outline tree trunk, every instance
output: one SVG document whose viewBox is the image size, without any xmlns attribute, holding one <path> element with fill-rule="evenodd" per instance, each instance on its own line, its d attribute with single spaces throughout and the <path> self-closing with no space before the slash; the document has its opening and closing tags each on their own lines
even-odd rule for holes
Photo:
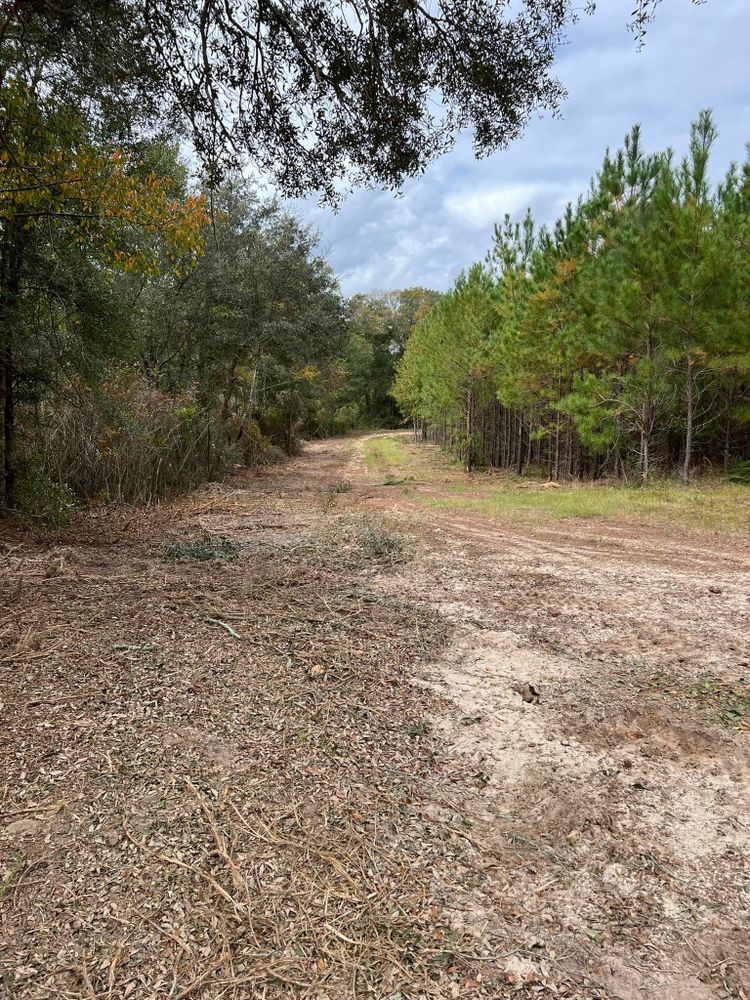
<svg viewBox="0 0 750 1000">
<path fill-rule="evenodd" d="M 474 393 L 474 387 L 472 382 L 470 381 L 467 387 L 466 398 L 465 427 L 465 438 L 466 458 L 465 465 L 467 473 L 471 473 L 473 469 L 473 439 L 472 435 L 473 425 Z"/>
<path fill-rule="evenodd" d="M 641 431 L 641 477 L 643 485 L 648 485 L 650 470 L 650 437 L 646 430 L 645 426 L 642 426 Z"/>
<path fill-rule="evenodd" d="M 0 268 L 0 508 L 12 508 L 14 500 L 15 470 L 14 456 L 15 434 L 14 375 L 13 356 L 13 334 L 17 321 L 17 310 L 20 291 L 21 256 L 21 232 L 11 219 L 5 222 L 5 231 L 2 250 L 2 264 Z"/>
<path fill-rule="evenodd" d="M 694 363 L 692 358 L 688 353 L 686 380 L 686 418 L 685 441 L 685 451 L 681 478 L 684 485 L 689 483 L 692 460 L 694 428 L 694 375 L 693 371 Z"/>
<path fill-rule="evenodd" d="M 289 415 L 287 431 L 287 454 L 291 456 L 292 454 L 293 432 L 293 392 L 290 391 L 289 408 Z"/>
<path fill-rule="evenodd" d="M 733 392 L 730 390 L 727 396 L 727 411 L 724 436 L 723 459 L 723 471 L 728 473 L 731 459 L 731 435 L 732 425 L 731 410 L 733 399 Z"/>
</svg>

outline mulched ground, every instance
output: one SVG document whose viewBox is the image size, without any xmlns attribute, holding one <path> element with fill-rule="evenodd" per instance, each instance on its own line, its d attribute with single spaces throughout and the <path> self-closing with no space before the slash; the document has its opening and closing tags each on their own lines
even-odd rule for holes
<svg viewBox="0 0 750 1000">
<path fill-rule="evenodd" d="M 436 812 L 429 800 L 432 778 L 448 767 L 425 719 L 440 705 L 409 678 L 446 644 L 447 625 L 418 601 L 385 596 L 373 581 L 401 557 L 401 540 L 392 550 L 386 528 L 348 516 L 332 522 L 325 466 L 306 480 L 304 462 L 290 470 L 237 480 L 151 512 L 102 511 L 83 517 L 61 536 L 42 538 L 8 530 L 0 550 L 0 698 L 4 719 L 0 773 L 0 994 L 11 998 L 107 998 L 372 997 L 385 998 L 498 996 L 493 982 L 502 969 L 491 955 L 473 955 L 477 936 L 464 934 L 449 917 L 487 877 L 461 817 Z M 187 546 L 193 557 L 174 559 Z"/>
<path fill-rule="evenodd" d="M 590 546 L 591 532 L 565 547 L 466 518 L 436 521 L 390 491 L 382 502 L 349 441 L 320 444 L 282 468 L 249 473 L 150 511 L 99 510 L 55 536 L 33 536 L 8 527 L 0 536 L 0 995 L 17 1000 L 310 998 L 316 1000 L 559 996 L 579 1000 L 747 998 L 748 822 L 738 805 L 747 786 L 746 691 L 734 665 L 744 656 L 745 570 L 698 567 L 682 577 L 635 554 L 621 563 Z M 541 701 L 523 699 L 518 680 L 541 684 Z"/>
</svg>

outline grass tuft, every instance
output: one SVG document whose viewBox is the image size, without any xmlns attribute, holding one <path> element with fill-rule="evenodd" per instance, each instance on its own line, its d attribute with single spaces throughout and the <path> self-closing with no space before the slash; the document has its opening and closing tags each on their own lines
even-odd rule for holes
<svg viewBox="0 0 750 1000">
<path fill-rule="evenodd" d="M 326 488 L 325 492 L 336 494 L 341 494 L 349 492 L 351 489 L 351 483 L 347 480 L 342 480 L 329 484 Z"/>
<path fill-rule="evenodd" d="M 364 554 L 371 558 L 389 561 L 397 561 L 403 557 L 404 549 L 404 542 L 401 535 L 381 525 L 375 524 L 368 524 L 361 528 L 359 534 L 359 545 Z"/>
</svg>

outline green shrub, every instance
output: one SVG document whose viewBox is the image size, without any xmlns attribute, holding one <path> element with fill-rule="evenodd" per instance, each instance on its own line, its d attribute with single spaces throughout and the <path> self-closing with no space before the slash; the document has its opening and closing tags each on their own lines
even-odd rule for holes
<svg viewBox="0 0 750 1000">
<path fill-rule="evenodd" d="M 67 484 L 55 482 L 41 470 L 34 468 L 23 474 L 15 486 L 15 509 L 23 518 L 49 528 L 61 528 L 68 523 L 77 506 L 72 492 Z"/>
<path fill-rule="evenodd" d="M 365 526 L 360 530 L 359 537 L 360 546 L 365 555 L 371 558 L 393 561 L 399 560 L 403 556 L 404 548 L 403 537 L 381 525 L 370 524 Z"/>
</svg>

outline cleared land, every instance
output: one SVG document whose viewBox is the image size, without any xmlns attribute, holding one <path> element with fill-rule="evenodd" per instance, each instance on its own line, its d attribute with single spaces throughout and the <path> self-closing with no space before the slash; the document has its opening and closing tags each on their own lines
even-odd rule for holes
<svg viewBox="0 0 750 1000">
<path fill-rule="evenodd" d="M 151 512 L 98 511 L 56 538 L 5 534 L 1 551 L 0 680 L 4 715 L 0 836 L 1 989 L 12 998 L 222 997 L 456 997 L 705 998 L 750 996 L 750 853 L 748 721 L 750 717 L 750 490 L 722 487 L 697 491 L 554 487 L 504 476 L 466 476 L 434 450 L 390 433 L 319 443 L 282 468 L 251 472 Z"/>
</svg>

